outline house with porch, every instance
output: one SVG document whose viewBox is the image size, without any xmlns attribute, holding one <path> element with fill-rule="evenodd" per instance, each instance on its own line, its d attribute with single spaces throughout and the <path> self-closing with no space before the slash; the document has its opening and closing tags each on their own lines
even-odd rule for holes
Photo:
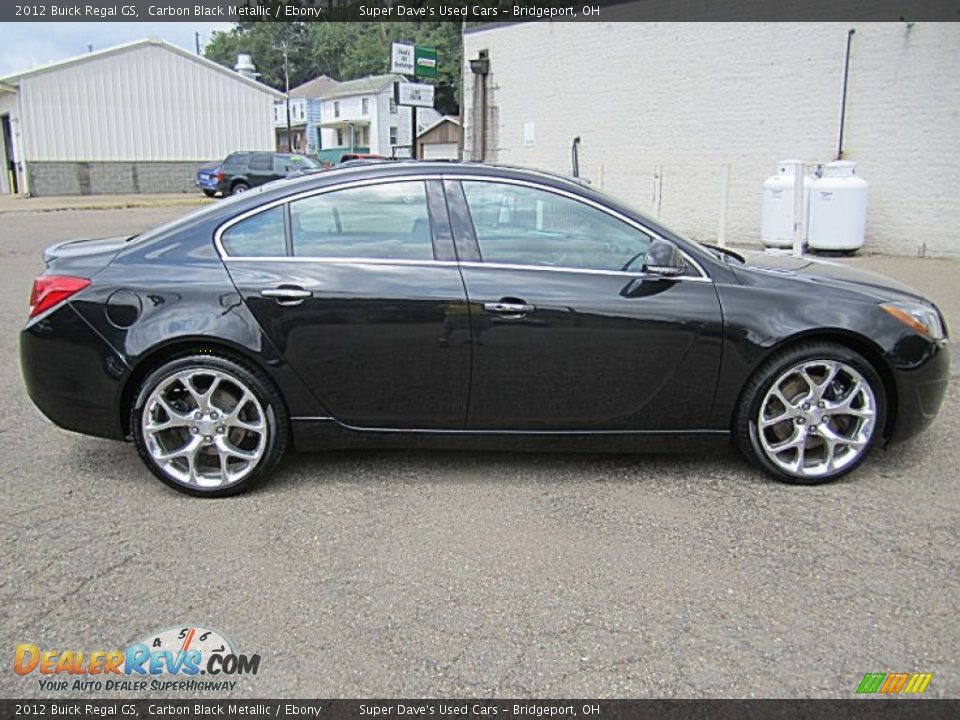
<svg viewBox="0 0 960 720">
<path fill-rule="evenodd" d="M 338 162 L 344 153 L 374 154 L 389 157 L 411 157 L 415 134 L 411 130 L 411 108 L 397 106 L 394 100 L 394 83 L 409 81 L 401 75 L 385 74 L 338 82 L 323 75 L 290 91 L 292 150 L 316 156 L 323 162 Z M 276 103 L 274 116 L 278 150 L 286 150 L 286 100 Z M 437 122 L 442 116 L 431 108 L 417 108 L 417 124 L 419 131 Z"/>
</svg>

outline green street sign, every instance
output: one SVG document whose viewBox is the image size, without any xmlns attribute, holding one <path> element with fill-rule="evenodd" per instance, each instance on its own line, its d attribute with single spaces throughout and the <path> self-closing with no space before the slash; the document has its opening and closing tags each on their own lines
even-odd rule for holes
<svg viewBox="0 0 960 720">
<path fill-rule="evenodd" d="M 418 77 L 437 78 L 437 53 L 436 49 L 416 46 L 414 50 L 414 75 Z"/>
</svg>

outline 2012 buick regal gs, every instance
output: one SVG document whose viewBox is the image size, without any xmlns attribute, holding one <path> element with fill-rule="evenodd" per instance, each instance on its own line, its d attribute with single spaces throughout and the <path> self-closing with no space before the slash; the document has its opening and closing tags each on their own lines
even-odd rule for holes
<svg viewBox="0 0 960 720">
<path fill-rule="evenodd" d="M 65 242 L 45 251 L 46 271 L 35 280 L 21 346 L 23 375 L 32 400 L 58 426 L 90 435 L 133 440 L 147 467 L 165 483 L 189 494 L 216 496 L 240 492 L 269 475 L 288 445 L 307 450 L 364 446 L 473 447 L 607 451 L 679 450 L 733 444 L 774 476 L 789 483 L 821 483 L 857 468 L 875 446 L 907 439 L 927 426 L 939 410 L 946 389 L 949 362 L 943 318 L 931 301 L 891 280 L 835 264 L 780 257 L 753 260 L 687 240 L 626 205 L 573 181 L 537 172 L 488 166 L 406 162 L 334 170 L 271 183 L 136 237 Z"/>
</svg>

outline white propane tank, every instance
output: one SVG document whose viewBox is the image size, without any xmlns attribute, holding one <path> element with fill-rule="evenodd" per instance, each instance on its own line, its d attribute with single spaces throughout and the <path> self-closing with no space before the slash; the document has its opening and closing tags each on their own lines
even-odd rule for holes
<svg viewBox="0 0 960 720">
<path fill-rule="evenodd" d="M 808 244 L 811 249 L 822 250 L 853 251 L 863 247 L 865 238 L 867 203 L 869 183 L 856 175 L 856 163 L 848 161 L 835 161 L 825 165 L 821 177 L 812 185 L 809 223 Z"/>
<path fill-rule="evenodd" d="M 805 164 L 799 160 L 783 160 L 778 164 L 777 173 L 766 179 L 763 184 L 763 193 L 761 209 L 761 240 L 764 246 L 776 248 L 789 248 L 793 246 L 794 206 L 794 186 L 795 166 Z M 804 241 L 807 236 L 806 229 L 810 203 L 810 192 L 814 179 L 811 175 L 803 174 L 803 201 Z"/>
</svg>

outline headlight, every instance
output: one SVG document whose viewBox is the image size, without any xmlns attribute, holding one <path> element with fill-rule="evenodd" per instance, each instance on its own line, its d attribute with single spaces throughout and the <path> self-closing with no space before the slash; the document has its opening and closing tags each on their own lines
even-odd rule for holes
<svg viewBox="0 0 960 720">
<path fill-rule="evenodd" d="M 897 301 L 881 304 L 883 310 L 918 333 L 935 340 L 940 340 L 944 338 L 944 329 L 938 312 L 933 308 L 924 304 Z"/>
</svg>

